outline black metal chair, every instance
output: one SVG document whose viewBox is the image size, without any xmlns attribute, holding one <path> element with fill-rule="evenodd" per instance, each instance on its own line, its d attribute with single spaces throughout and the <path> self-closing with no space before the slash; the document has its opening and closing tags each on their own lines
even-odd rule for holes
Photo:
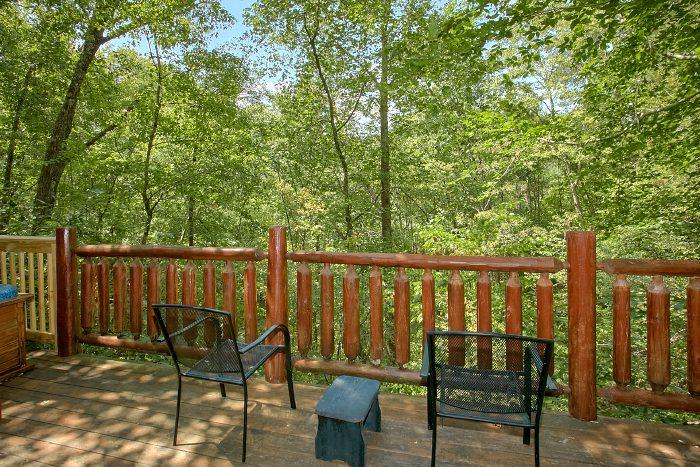
<svg viewBox="0 0 700 467">
<path fill-rule="evenodd" d="M 182 378 L 186 377 L 219 382 L 222 397 L 226 397 L 225 384 L 243 386 L 244 406 L 242 462 L 245 462 L 247 434 L 247 406 L 248 400 L 247 379 L 255 373 L 267 359 L 279 352 L 285 352 L 288 389 L 291 408 L 296 409 L 292 377 L 289 330 L 283 325 L 272 326 L 254 341 L 247 343 L 237 342 L 231 315 L 227 312 L 202 307 L 168 304 L 158 304 L 153 306 L 155 317 L 174 362 L 178 376 L 178 390 L 173 445 L 177 445 L 177 438 L 181 396 Z M 284 345 L 265 345 L 263 340 L 277 332 L 281 332 L 284 337 Z"/>
<path fill-rule="evenodd" d="M 428 337 L 420 376 L 427 378 L 428 392 L 428 425 L 432 432 L 432 452 L 431 465 L 435 465 L 437 426 L 437 417 L 487 422 L 523 428 L 523 444 L 530 444 L 530 431 L 534 430 L 535 465 L 539 466 L 539 431 L 544 394 L 547 383 L 547 373 L 553 353 L 553 341 L 513 335 L 486 333 L 446 331 L 430 331 Z"/>
</svg>

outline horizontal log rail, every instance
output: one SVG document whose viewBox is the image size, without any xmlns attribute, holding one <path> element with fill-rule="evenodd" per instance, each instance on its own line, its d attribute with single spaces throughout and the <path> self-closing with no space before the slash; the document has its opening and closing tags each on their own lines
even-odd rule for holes
<svg viewBox="0 0 700 467">
<path fill-rule="evenodd" d="M 81 257 L 115 257 L 166 258 L 192 260 L 219 260 L 242 261 L 257 261 L 267 258 L 267 253 L 255 248 L 233 248 L 199 247 L 158 246 L 136 245 L 122 245 L 100 244 L 78 246 L 74 253 Z"/>
<path fill-rule="evenodd" d="M 633 259 L 613 259 L 597 262 L 597 269 L 604 271 L 609 274 L 641 275 L 646 276 L 658 275 L 663 276 L 678 276 L 687 277 L 700 276 L 700 261 L 694 260 L 655 260 Z"/>
<path fill-rule="evenodd" d="M 544 272 L 553 273 L 565 269 L 565 264 L 556 258 L 542 257 L 471 256 L 422 255 L 418 254 L 383 253 L 347 253 L 298 251 L 288 253 L 286 258 L 299 263 L 322 263 L 353 265 L 358 266 L 399 267 L 416 269 L 451 270 L 508 272 Z"/>
</svg>

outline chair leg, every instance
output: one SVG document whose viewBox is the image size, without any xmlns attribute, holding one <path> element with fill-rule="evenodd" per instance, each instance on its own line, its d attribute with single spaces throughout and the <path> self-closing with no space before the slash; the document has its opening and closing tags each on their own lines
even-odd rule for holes
<svg viewBox="0 0 700 467">
<path fill-rule="evenodd" d="M 294 392 L 293 381 L 293 376 L 291 362 L 291 358 L 289 348 L 286 351 L 286 368 L 288 389 L 289 395 L 290 405 L 292 409 L 296 409 L 296 405 Z"/>
<path fill-rule="evenodd" d="M 220 383 L 220 388 L 221 396 L 225 398 L 226 396 L 227 398 L 226 391 L 224 383 Z"/>
<path fill-rule="evenodd" d="M 246 458 L 247 434 L 247 406 L 248 400 L 247 385 L 245 384 L 243 385 L 244 399 L 244 403 L 243 426 L 243 435 L 242 458 L 242 462 L 245 462 Z"/>
<path fill-rule="evenodd" d="M 530 443 L 530 428 L 524 428 L 523 431 L 523 444 L 529 445 Z"/>
<path fill-rule="evenodd" d="M 181 392 L 181 377 L 178 373 L 178 389 L 177 396 L 176 413 L 176 417 L 174 431 L 173 446 L 177 445 L 177 438 L 179 419 L 180 412 Z"/>
<path fill-rule="evenodd" d="M 534 433 L 534 439 L 535 461 L 535 467 L 539 467 L 540 463 L 539 454 L 539 428 L 535 428 Z"/>
<path fill-rule="evenodd" d="M 432 421 L 432 439 L 431 462 L 431 467 L 435 467 L 436 453 L 436 445 L 437 427 L 436 418 L 433 414 Z"/>
</svg>

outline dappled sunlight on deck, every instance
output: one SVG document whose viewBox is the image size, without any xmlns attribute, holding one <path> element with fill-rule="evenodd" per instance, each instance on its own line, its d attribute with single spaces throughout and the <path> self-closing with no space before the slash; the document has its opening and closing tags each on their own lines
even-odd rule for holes
<svg viewBox="0 0 700 467">
<path fill-rule="evenodd" d="M 3 401 L 3 417 L 0 423 L 0 465 L 17 465 L 31 460 L 55 464 L 168 464 L 213 465 L 239 463 L 241 446 L 242 400 L 238 388 L 230 387 L 228 399 L 221 399 L 217 384 L 189 380 L 184 384 L 179 443 L 174 449 L 171 444 L 175 406 L 176 384 L 174 369 L 167 365 L 132 363 L 102 359 L 81 355 L 64 359 L 40 352 L 33 355 L 35 370 L 0 385 L 0 397 Z M 700 462 L 700 426 L 671 426 L 603 418 L 596 423 L 581 422 L 564 414 L 546 413 L 542 425 L 542 464 L 571 464 L 686 465 Z M 289 409 L 285 385 L 270 385 L 261 380 L 252 380 L 250 386 L 248 465 L 269 465 L 293 462 L 299 465 L 320 465 L 314 456 L 314 439 L 317 422 L 313 410 L 325 387 L 303 384 L 296 384 L 298 411 Z M 366 432 L 368 465 L 430 465 L 430 432 L 426 429 L 425 398 L 381 393 L 382 433 Z M 446 464 L 532 465 L 532 447 L 522 445 L 520 430 L 485 424 L 448 422 L 438 427 L 438 460 Z"/>
</svg>

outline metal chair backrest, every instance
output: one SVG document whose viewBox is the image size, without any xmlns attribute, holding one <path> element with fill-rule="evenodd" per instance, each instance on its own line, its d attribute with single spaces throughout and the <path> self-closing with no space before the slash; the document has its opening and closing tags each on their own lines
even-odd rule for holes
<svg viewBox="0 0 700 467">
<path fill-rule="evenodd" d="M 176 366 L 177 370 L 180 374 L 185 374 L 187 370 L 196 366 L 200 369 L 213 373 L 241 373 L 243 367 L 231 315 L 227 312 L 203 307 L 175 304 L 155 304 L 153 308 L 156 321 Z"/>
</svg>

